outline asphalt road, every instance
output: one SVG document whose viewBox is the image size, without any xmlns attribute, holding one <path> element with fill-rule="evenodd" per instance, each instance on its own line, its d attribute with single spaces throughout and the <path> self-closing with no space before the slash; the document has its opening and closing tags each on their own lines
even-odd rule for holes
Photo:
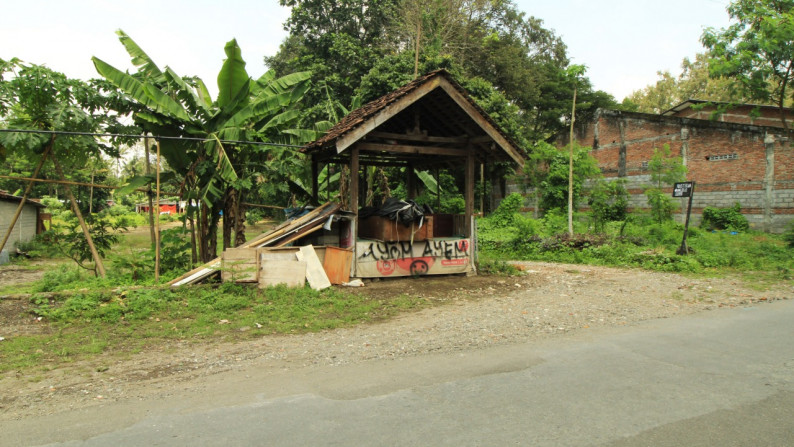
<svg viewBox="0 0 794 447">
<path fill-rule="evenodd" d="M 56 445 L 121 446 L 164 445 L 256 445 L 279 446 L 316 445 L 362 446 L 405 445 L 426 446 L 591 446 L 794 446 L 794 300 L 655 321 L 635 326 L 575 335 L 549 341 L 451 354 L 362 363 L 338 367 L 318 367 L 259 375 L 253 372 L 228 376 L 203 392 L 170 397 L 167 401 L 109 404 L 104 407 L 0 425 L 1 445 L 39 445 L 55 441 Z"/>
</svg>

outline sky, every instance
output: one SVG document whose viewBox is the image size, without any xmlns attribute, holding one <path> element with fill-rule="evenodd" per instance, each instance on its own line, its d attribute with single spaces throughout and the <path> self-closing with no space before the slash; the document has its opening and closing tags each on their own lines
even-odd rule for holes
<svg viewBox="0 0 794 447">
<path fill-rule="evenodd" d="M 274 55 L 286 34 L 282 26 L 290 10 L 280 6 L 277 0 L 115 0 L 1 0 L 4 22 L 0 30 L 0 59 L 16 57 L 26 62 L 45 65 L 70 77 L 86 79 L 98 77 L 90 58 L 95 56 L 120 69 L 134 70 L 125 50 L 115 35 L 116 29 L 123 29 L 162 69 L 166 64 L 182 76 L 195 75 L 203 79 L 214 95 L 217 74 L 225 57 L 223 50 L 225 43 L 236 37 L 250 76 L 257 77 L 267 71 L 262 57 Z M 658 79 L 657 71 L 667 70 L 676 75 L 680 73 L 681 60 L 703 51 L 699 39 L 705 27 L 723 28 L 729 25 L 725 0 L 514 0 L 520 10 L 544 20 L 544 27 L 554 30 L 564 40 L 573 63 L 587 65 L 587 74 L 595 88 L 610 93 L 619 101 L 633 91 L 654 83 Z"/>
</svg>

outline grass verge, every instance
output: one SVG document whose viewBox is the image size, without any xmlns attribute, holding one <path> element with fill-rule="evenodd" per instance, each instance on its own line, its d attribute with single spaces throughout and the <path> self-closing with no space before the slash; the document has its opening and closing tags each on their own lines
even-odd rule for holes
<svg viewBox="0 0 794 447">
<path fill-rule="evenodd" d="M 291 289 L 281 286 L 264 289 L 227 283 L 215 286 L 200 286 L 171 289 L 161 288 L 144 288 L 118 291 L 98 290 L 76 293 L 59 301 L 39 295 L 32 296 L 33 311 L 48 327 L 45 333 L 12 337 L 0 343 L 0 372 L 47 366 L 51 367 L 100 354 L 123 355 L 137 352 L 170 341 L 244 340 L 268 334 L 288 334 L 320 331 L 386 319 L 400 312 L 419 309 L 428 305 L 426 300 L 403 295 L 392 299 L 378 299 L 335 289 L 328 289 L 319 292 L 308 288 Z"/>
</svg>

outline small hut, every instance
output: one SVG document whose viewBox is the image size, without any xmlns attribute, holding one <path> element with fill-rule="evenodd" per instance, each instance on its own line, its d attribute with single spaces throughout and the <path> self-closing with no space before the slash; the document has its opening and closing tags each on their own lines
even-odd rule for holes
<svg viewBox="0 0 794 447">
<path fill-rule="evenodd" d="M 305 146 L 303 151 L 311 156 L 314 200 L 318 198 L 318 175 L 323 165 L 334 164 L 347 166 L 351 174 L 347 197 L 342 198 L 343 206 L 354 216 L 347 225 L 342 219 L 338 228 L 331 228 L 319 236 L 324 244 L 341 246 L 353 250 L 350 276 L 362 278 L 461 273 L 472 273 L 476 243 L 474 225 L 474 186 L 477 167 L 487 163 L 510 162 L 522 166 L 524 162 L 522 151 L 470 97 L 448 72 L 440 69 L 423 76 L 396 90 L 353 111 L 328 131 L 325 136 Z M 430 215 L 407 228 L 402 228 L 398 223 L 360 215 L 362 170 L 366 166 L 404 166 L 406 189 L 410 200 L 416 193 L 414 169 L 436 172 L 441 169 L 452 169 L 463 174 L 465 209 L 462 215 Z"/>
<path fill-rule="evenodd" d="M 46 217 L 40 210 L 46 207 L 39 202 L 26 200 L 20 215 L 9 235 L 8 240 L 0 256 L 0 264 L 7 262 L 10 254 L 18 244 L 31 241 L 39 232 L 43 231 L 42 219 Z M 13 217 L 15 214 L 22 198 L 0 190 L 0 240 L 7 234 Z"/>
</svg>

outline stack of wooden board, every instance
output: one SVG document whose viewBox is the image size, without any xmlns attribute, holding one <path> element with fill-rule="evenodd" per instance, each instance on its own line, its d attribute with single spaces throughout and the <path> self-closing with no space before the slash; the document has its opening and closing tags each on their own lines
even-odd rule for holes
<svg viewBox="0 0 794 447">
<path fill-rule="evenodd" d="M 245 244 L 241 248 L 277 247 L 281 247 L 321 229 L 326 222 L 341 208 L 339 204 L 328 202 L 302 216 L 284 222 L 272 230 Z M 168 285 L 177 286 L 197 283 L 217 273 L 222 267 L 222 259 L 219 257 L 169 282 Z"/>
</svg>

